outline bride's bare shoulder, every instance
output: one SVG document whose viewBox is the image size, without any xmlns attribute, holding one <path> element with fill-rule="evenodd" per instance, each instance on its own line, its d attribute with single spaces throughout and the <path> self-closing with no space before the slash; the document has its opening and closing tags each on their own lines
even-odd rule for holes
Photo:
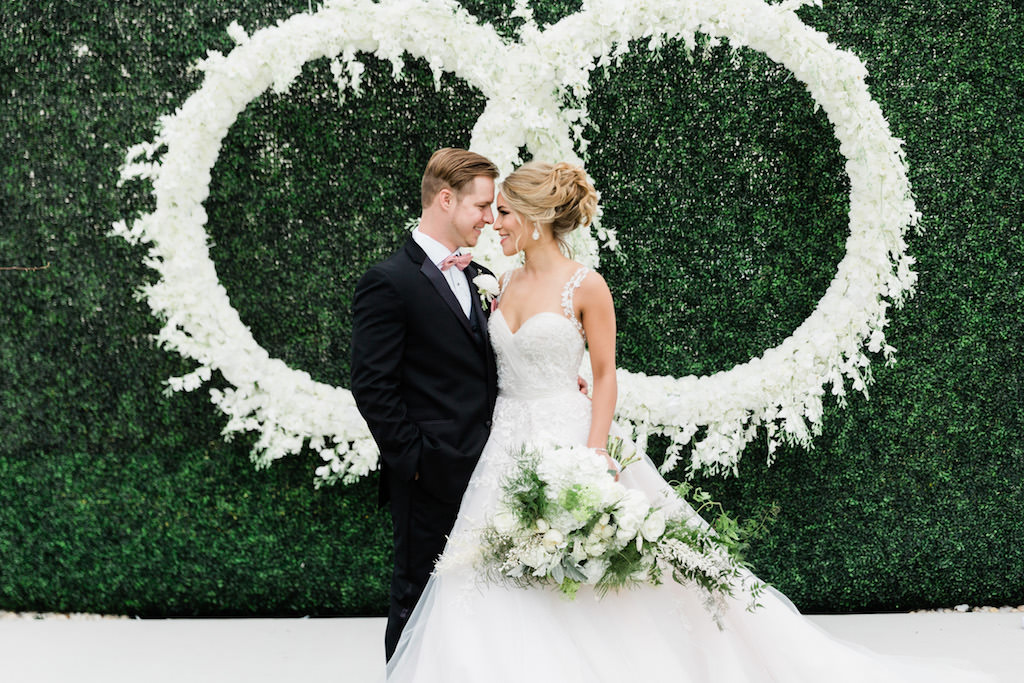
<svg viewBox="0 0 1024 683">
<path fill-rule="evenodd" d="M 579 304 L 584 305 L 588 302 L 596 302 L 610 300 L 610 291 L 605 280 L 601 274 L 592 268 L 588 268 L 579 283 L 575 297 Z M 578 268 L 584 267 L 579 264 Z"/>
<path fill-rule="evenodd" d="M 607 287 L 604 279 L 602 275 L 594 269 L 574 261 L 572 261 L 572 272 L 575 277 L 579 278 L 579 285 L 581 289 L 585 287 L 590 288 L 599 287 Z"/>
<path fill-rule="evenodd" d="M 514 274 L 519 268 L 513 268 L 497 275 L 497 279 L 499 284 L 499 291 L 503 291 L 511 280 Z"/>
</svg>

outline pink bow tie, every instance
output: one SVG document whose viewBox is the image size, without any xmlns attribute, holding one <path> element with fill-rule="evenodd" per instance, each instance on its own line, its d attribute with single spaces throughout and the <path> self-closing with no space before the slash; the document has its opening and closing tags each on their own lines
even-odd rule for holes
<svg viewBox="0 0 1024 683">
<path fill-rule="evenodd" d="M 440 269 L 444 272 L 454 265 L 460 270 L 464 270 L 472 259 L 472 253 L 464 253 L 462 254 L 453 254 L 445 258 L 440 265 Z"/>
</svg>

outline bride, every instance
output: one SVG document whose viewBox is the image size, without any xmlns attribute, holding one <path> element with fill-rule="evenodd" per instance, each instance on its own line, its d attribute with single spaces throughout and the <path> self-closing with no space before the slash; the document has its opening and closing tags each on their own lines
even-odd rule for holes
<svg viewBox="0 0 1024 683">
<path fill-rule="evenodd" d="M 784 596 L 770 589 L 759 597 L 760 609 L 748 611 L 749 594 L 730 599 L 720 627 L 705 608 L 700 590 L 671 582 L 612 593 L 599 600 L 591 588 L 583 586 L 573 602 L 551 589 L 528 589 L 483 583 L 464 557 L 479 548 L 479 534 L 492 518 L 503 474 L 511 467 L 515 450 L 525 444 L 586 445 L 616 473 L 618 466 L 605 450 L 616 402 L 614 306 L 604 278 L 566 256 L 566 236 L 579 226 L 589 224 L 597 209 L 597 195 L 581 168 L 535 162 L 520 167 L 502 183 L 496 202 L 498 215 L 494 224 L 506 256 L 522 252 L 523 265 L 501 277 L 501 291 L 487 326 L 497 362 L 499 391 L 490 436 L 464 496 L 449 541 L 387 667 L 387 680 L 423 683 L 665 681 L 701 683 L 834 682 L 974 681 L 984 679 L 950 666 L 879 655 L 835 639 L 801 616 Z M 683 505 L 646 458 L 615 475 L 625 486 L 642 491 L 651 503 Z M 586 345 L 593 371 L 592 401 L 579 393 L 576 379 Z"/>
</svg>

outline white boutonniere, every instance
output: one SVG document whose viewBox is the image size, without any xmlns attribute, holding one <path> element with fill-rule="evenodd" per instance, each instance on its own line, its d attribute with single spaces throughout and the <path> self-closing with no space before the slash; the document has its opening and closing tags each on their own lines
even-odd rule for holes
<svg viewBox="0 0 1024 683">
<path fill-rule="evenodd" d="M 473 283 L 477 288 L 482 302 L 485 308 L 490 308 L 493 301 L 498 295 L 500 288 L 497 278 L 489 274 L 480 274 L 473 279 Z"/>
</svg>

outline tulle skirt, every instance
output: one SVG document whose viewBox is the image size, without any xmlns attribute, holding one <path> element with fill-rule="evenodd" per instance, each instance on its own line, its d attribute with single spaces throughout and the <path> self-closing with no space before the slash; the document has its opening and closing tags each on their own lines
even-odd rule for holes
<svg viewBox="0 0 1024 683">
<path fill-rule="evenodd" d="M 387 667 L 387 681 L 427 683 L 540 683 L 589 683 L 630 681 L 692 683 L 963 683 L 989 680 L 952 663 L 880 655 L 834 638 L 801 615 L 785 596 L 770 588 L 759 596 L 760 608 L 748 612 L 749 594 L 736 593 L 719 625 L 705 607 L 702 591 L 667 580 L 660 586 L 647 585 L 598 598 L 590 587 L 581 588 L 573 601 L 550 589 L 528 589 L 483 583 L 470 567 L 434 572 Z M 492 434 L 463 502 L 445 554 L 465 551 L 497 500 L 500 479 L 512 451 L 523 436 L 584 443 L 589 425 L 589 402 L 579 394 L 528 401 L 499 397 Z M 652 502 L 663 499 L 670 487 L 646 458 L 623 471 L 621 482 L 644 492 Z"/>
</svg>

